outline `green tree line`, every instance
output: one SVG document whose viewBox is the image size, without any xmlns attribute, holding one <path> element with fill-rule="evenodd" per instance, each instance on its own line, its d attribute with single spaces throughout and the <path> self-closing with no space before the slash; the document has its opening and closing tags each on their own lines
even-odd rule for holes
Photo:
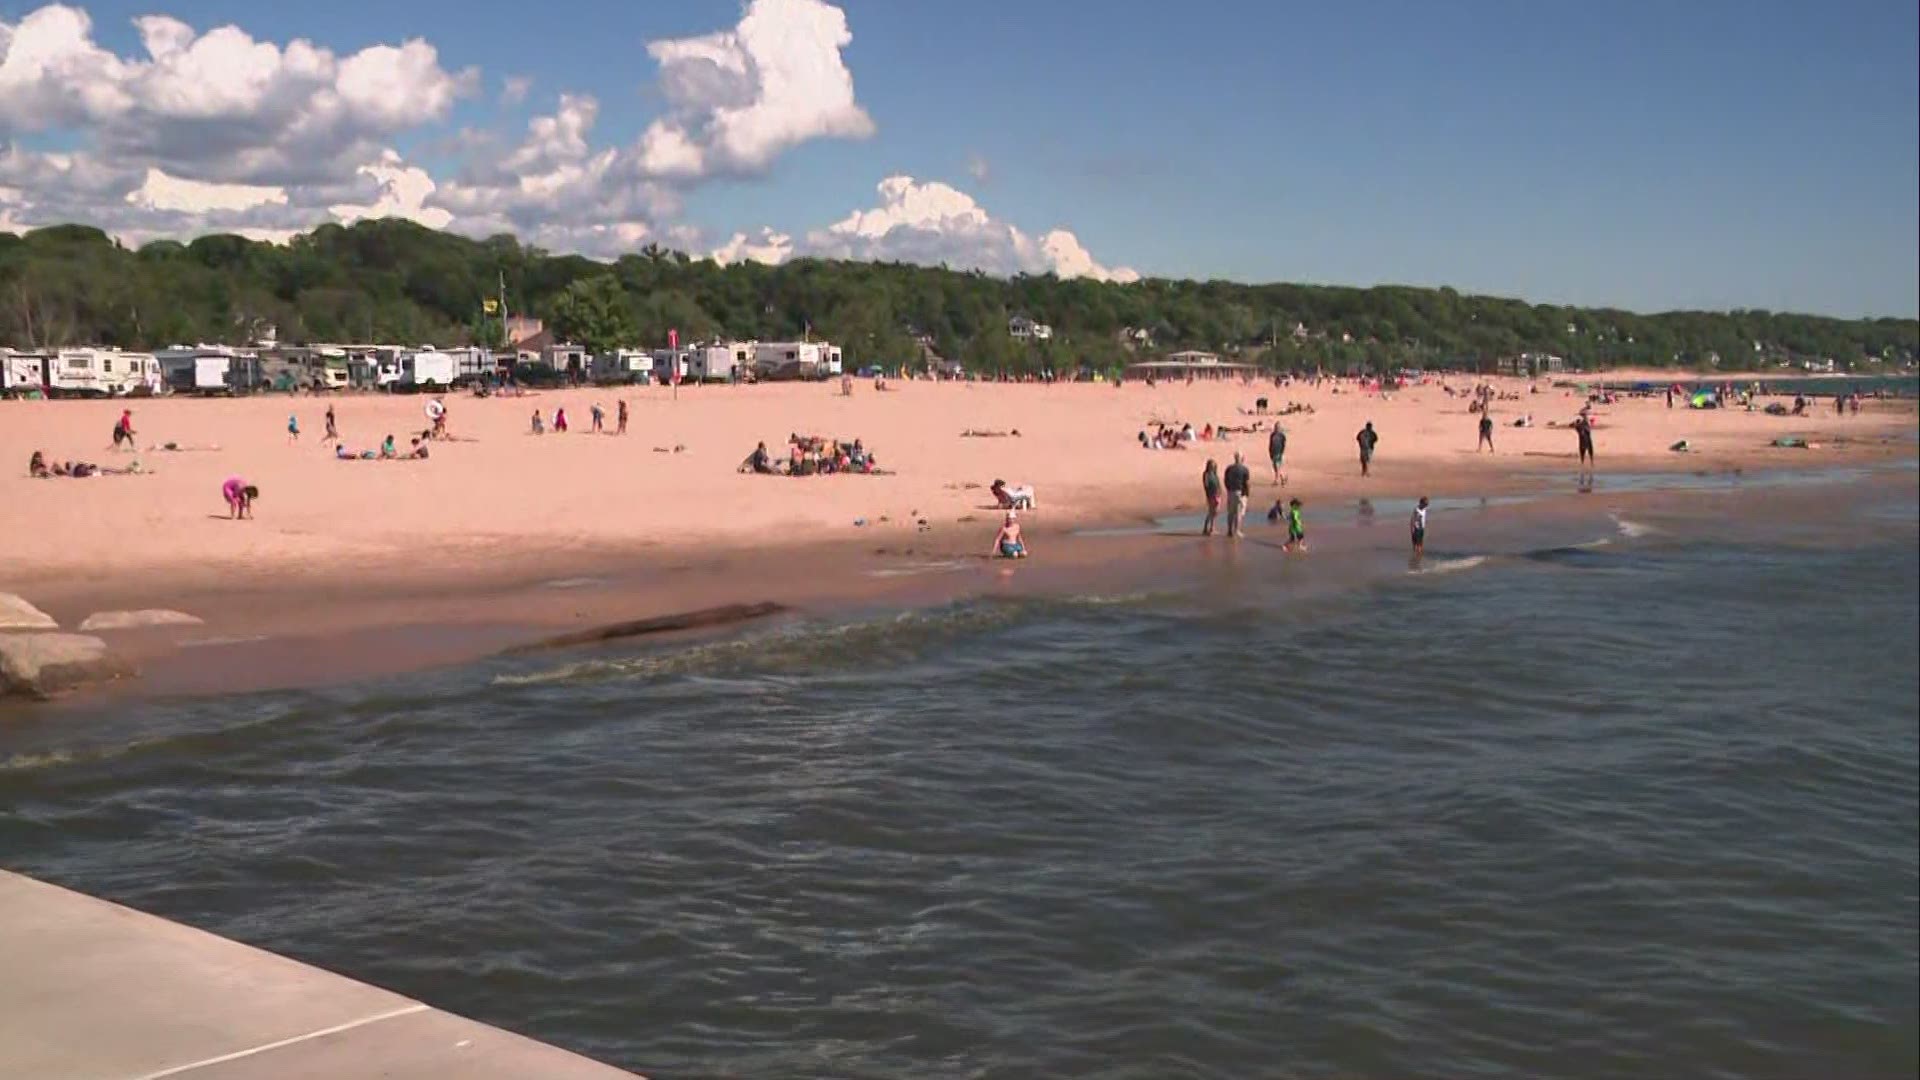
<svg viewBox="0 0 1920 1080">
<path fill-rule="evenodd" d="M 1034 274 L 1005 278 L 918 265 L 802 259 L 776 266 L 718 263 L 653 246 L 610 263 L 549 253 L 504 236 L 475 240 L 396 219 L 322 226 L 281 246 L 225 234 L 125 248 L 97 229 L 72 224 L 0 236 L 0 342 L 29 349 L 91 344 L 144 349 L 199 342 L 246 343 L 271 324 L 283 343 L 497 344 L 498 320 L 482 313 L 503 282 L 510 309 L 546 319 L 558 333 L 594 349 L 663 345 L 670 327 L 686 342 L 716 337 L 787 340 L 807 333 L 839 343 L 854 365 L 917 363 L 924 338 L 944 357 L 985 372 L 1105 370 L 1149 352 L 1204 348 L 1276 368 L 1491 367 L 1501 358 L 1527 352 L 1555 354 L 1585 369 L 1630 365 L 1681 365 L 1703 370 L 1826 357 L 1849 369 L 1912 363 L 1920 349 L 1920 323 L 1912 319 L 1844 319 L 1763 311 L 1637 313 L 1462 294 L 1448 288 L 1344 287 L 1150 279 L 1125 285 Z M 1023 313 L 1054 327 L 1052 340 L 1022 344 L 1007 335 L 1007 319 Z"/>
</svg>

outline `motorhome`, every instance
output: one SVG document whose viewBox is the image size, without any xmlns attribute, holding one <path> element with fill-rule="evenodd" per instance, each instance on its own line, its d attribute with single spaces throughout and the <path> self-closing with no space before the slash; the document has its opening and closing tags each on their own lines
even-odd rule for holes
<svg viewBox="0 0 1920 1080">
<path fill-rule="evenodd" d="M 194 346 L 178 345 L 155 351 L 155 362 L 165 386 L 174 393 L 214 394 L 248 392 L 262 385 L 261 363 L 257 357 L 226 346 L 201 344 Z"/>
</svg>

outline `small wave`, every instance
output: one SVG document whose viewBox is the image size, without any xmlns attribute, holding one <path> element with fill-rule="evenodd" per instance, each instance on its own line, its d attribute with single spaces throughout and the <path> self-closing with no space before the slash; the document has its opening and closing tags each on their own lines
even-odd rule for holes
<svg viewBox="0 0 1920 1080">
<path fill-rule="evenodd" d="M 1628 520 L 1617 515 L 1611 515 L 1620 536 L 1630 539 L 1640 538 L 1660 532 L 1655 527 Z"/>
<path fill-rule="evenodd" d="M 936 573 L 949 573 L 964 569 L 966 564 L 957 559 L 937 562 L 916 564 L 901 567 L 885 568 L 868 571 L 869 576 L 887 578 Z"/>
<path fill-rule="evenodd" d="M 39 753 L 19 753 L 0 758 L 0 772 L 30 771 L 38 769 L 55 767 L 73 763 L 81 756 L 70 750 L 58 750 Z"/>
<path fill-rule="evenodd" d="M 1144 592 L 1056 597 L 991 597 L 848 622 L 807 622 L 657 653 L 580 660 L 539 671 L 500 673 L 490 680 L 495 687 L 517 687 L 583 681 L 634 679 L 740 671 L 758 674 L 812 673 L 872 667 L 876 662 L 910 662 L 947 643 L 1063 611 L 1126 608 L 1154 602 L 1155 594 Z"/>
<path fill-rule="evenodd" d="M 269 640 L 268 635 L 244 635 L 240 636 L 219 636 L 181 640 L 177 646 L 183 648 L 212 647 L 254 643 Z"/>
<path fill-rule="evenodd" d="M 1457 573 L 1478 567 L 1488 562 L 1488 555 L 1474 555 L 1465 557 L 1439 560 L 1425 564 L 1408 572 L 1415 574 L 1423 575 Z"/>
<path fill-rule="evenodd" d="M 605 584 L 607 579 L 592 577 L 572 577 L 567 578 L 548 580 L 541 583 L 541 587 L 555 589 L 576 589 Z"/>
</svg>

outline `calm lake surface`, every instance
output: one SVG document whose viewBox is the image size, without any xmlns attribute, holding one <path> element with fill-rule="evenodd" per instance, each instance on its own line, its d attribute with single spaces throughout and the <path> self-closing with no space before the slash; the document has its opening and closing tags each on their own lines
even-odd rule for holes
<svg viewBox="0 0 1920 1080">
<path fill-rule="evenodd" d="M 1730 492 L 1719 510 L 1480 527 L 1469 510 L 1436 517 L 1428 573 L 1406 574 L 1398 514 L 1361 542 L 1290 560 L 1261 545 L 1203 563 L 1183 541 L 1168 556 L 1200 566 L 1144 593 L 973 601 L 920 612 L 786 623 L 732 639 L 614 653 L 513 660 L 322 690 L 69 708 L 0 727 L 0 863 L 303 959 L 658 1077 L 1910 1077 L 1917 1071 L 1920 615 L 1912 474 L 1809 514 Z"/>
</svg>

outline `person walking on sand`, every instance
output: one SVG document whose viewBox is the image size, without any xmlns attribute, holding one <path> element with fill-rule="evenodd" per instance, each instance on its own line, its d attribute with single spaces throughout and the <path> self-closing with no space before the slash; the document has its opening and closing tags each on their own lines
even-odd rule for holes
<svg viewBox="0 0 1920 1080">
<path fill-rule="evenodd" d="M 590 406 L 590 429 L 592 433 L 604 433 L 604 410 L 600 403 L 596 402 Z"/>
<path fill-rule="evenodd" d="M 1357 435 L 1356 440 L 1358 445 L 1361 474 L 1364 478 L 1370 476 L 1370 466 L 1379 438 L 1371 421 L 1368 421 Z"/>
<path fill-rule="evenodd" d="M 1578 460 L 1584 471 L 1593 469 L 1595 455 L 1591 421 L 1583 411 L 1575 420 L 1572 425 L 1577 437 Z"/>
<path fill-rule="evenodd" d="M 629 411 L 628 404 L 623 398 L 617 402 L 616 421 L 617 427 L 616 434 L 624 436 L 627 432 L 629 417 Z"/>
<path fill-rule="evenodd" d="M 1484 447 L 1489 454 L 1494 452 L 1493 434 L 1494 430 L 1494 423 L 1489 412 L 1483 412 L 1479 421 L 1479 438 L 1476 453 L 1480 447 Z"/>
<path fill-rule="evenodd" d="M 558 407 L 555 409 L 552 427 L 554 432 L 558 434 L 563 434 L 567 432 L 567 422 L 566 413 L 564 407 Z"/>
<path fill-rule="evenodd" d="M 1282 549 L 1288 552 L 1298 551 L 1304 552 L 1308 549 L 1302 514 L 1303 503 L 1296 497 L 1289 500 L 1287 511 L 1288 538 Z"/>
<path fill-rule="evenodd" d="M 337 421 L 334 406 L 329 404 L 324 415 L 324 426 L 325 430 L 322 441 L 323 445 L 329 442 L 339 443 L 339 439 L 337 427 Z"/>
<path fill-rule="evenodd" d="M 1422 496 L 1413 511 L 1410 521 L 1410 534 L 1414 559 L 1417 561 L 1424 556 L 1424 544 L 1426 536 L 1428 514 L 1430 506 L 1429 498 Z"/>
<path fill-rule="evenodd" d="M 288 436 L 290 444 L 297 443 L 299 438 L 299 430 L 297 416 L 290 414 L 287 426 Z"/>
<path fill-rule="evenodd" d="M 1287 434 L 1277 422 L 1269 435 L 1268 443 L 1270 463 L 1273 471 L 1275 486 L 1283 486 L 1287 483 L 1283 472 L 1284 456 L 1287 446 Z"/>
<path fill-rule="evenodd" d="M 230 520 L 250 519 L 252 501 L 258 497 L 259 492 L 257 487 L 247 483 L 244 479 L 238 476 L 231 476 L 222 485 L 222 494 L 229 507 Z"/>
<path fill-rule="evenodd" d="M 1227 502 L 1227 520 L 1228 537 L 1239 539 L 1244 531 L 1244 519 L 1250 494 L 1250 469 L 1244 464 L 1244 455 L 1235 452 L 1233 463 L 1225 470 L 1224 480 Z"/>
<path fill-rule="evenodd" d="M 112 437 L 112 444 L 115 450 L 122 448 L 123 444 L 128 451 L 133 452 L 138 451 L 135 442 L 130 409 L 124 409 L 113 430 Z"/>
<path fill-rule="evenodd" d="M 1201 534 L 1209 537 L 1214 534 L 1216 522 L 1221 508 L 1221 481 L 1216 461 L 1210 458 L 1205 464 L 1201 480 L 1203 491 L 1207 506 L 1207 510 Z"/>
</svg>

